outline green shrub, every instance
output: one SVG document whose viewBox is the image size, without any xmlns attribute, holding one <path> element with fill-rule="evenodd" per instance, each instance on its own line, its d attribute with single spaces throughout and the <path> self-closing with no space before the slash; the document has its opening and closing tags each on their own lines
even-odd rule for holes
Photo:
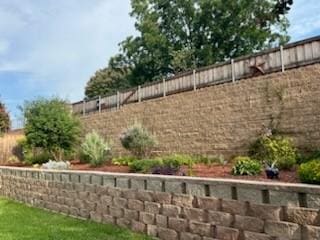
<svg viewBox="0 0 320 240">
<path fill-rule="evenodd" d="M 140 124 L 137 124 L 137 123 L 127 129 L 120 137 L 120 140 L 124 148 L 128 150 L 135 156 L 139 158 L 141 158 L 145 157 L 149 155 L 152 149 L 156 144 L 156 141 L 154 136 L 146 129 Z"/>
<path fill-rule="evenodd" d="M 104 163 L 110 158 L 111 150 L 110 144 L 104 140 L 101 136 L 94 131 L 93 132 L 86 135 L 83 143 L 81 146 L 82 153 L 89 162 L 91 165 L 96 166 L 102 165 Z"/>
<path fill-rule="evenodd" d="M 130 170 L 133 172 L 138 172 L 147 173 L 151 170 L 156 167 L 163 166 L 163 162 L 162 159 L 158 158 L 154 158 L 156 159 L 148 159 L 136 160 L 132 161 L 129 165 Z"/>
<path fill-rule="evenodd" d="M 188 166 L 188 175 L 192 175 L 192 172 L 193 166 L 197 161 L 197 159 L 192 156 L 184 154 L 172 154 L 170 155 L 165 156 L 161 159 L 163 159 L 163 166 L 173 169 L 178 169 L 182 166 Z"/>
<path fill-rule="evenodd" d="M 232 170 L 232 174 L 237 175 L 256 175 L 260 173 L 261 171 L 261 163 L 255 160 L 253 160 L 249 157 L 238 156 L 234 160 L 235 163 Z"/>
<path fill-rule="evenodd" d="M 80 121 L 71 112 L 68 103 L 58 98 L 46 99 L 41 98 L 30 102 L 26 102 L 22 108 L 25 120 L 25 126 L 24 131 L 28 144 L 34 148 L 40 148 L 49 153 L 53 156 L 55 160 L 59 161 L 63 160 L 64 154 L 71 151 L 79 143 L 80 131 Z"/>
<path fill-rule="evenodd" d="M 312 160 L 306 163 L 301 164 L 298 170 L 299 177 L 301 182 L 305 183 L 316 184 L 320 184 L 320 159 L 314 159 L 316 160 Z"/>
<path fill-rule="evenodd" d="M 292 142 L 289 138 L 278 136 L 264 137 L 266 136 L 260 138 L 250 147 L 249 156 L 260 161 L 261 162 L 266 164 L 270 166 L 275 161 L 277 166 L 279 169 L 289 169 L 293 167 L 296 163 L 297 154 Z"/>
<path fill-rule="evenodd" d="M 40 148 L 35 148 L 29 145 L 26 139 L 25 138 L 18 140 L 18 146 L 16 150 L 15 155 L 22 161 L 26 163 L 31 165 L 38 164 L 42 164 L 47 162 L 54 157 L 48 152 Z"/>
<path fill-rule="evenodd" d="M 125 157 L 120 157 L 112 159 L 112 163 L 115 165 L 124 166 L 129 166 L 133 161 L 138 160 L 136 157 L 130 156 L 123 156 Z"/>
</svg>

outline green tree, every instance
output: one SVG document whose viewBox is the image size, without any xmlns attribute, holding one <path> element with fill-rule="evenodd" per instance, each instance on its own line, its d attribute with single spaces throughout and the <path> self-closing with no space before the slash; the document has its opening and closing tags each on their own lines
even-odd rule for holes
<svg viewBox="0 0 320 240">
<path fill-rule="evenodd" d="M 10 122 L 10 118 L 5 106 L 1 101 L 0 104 L 0 135 L 8 131 L 10 128 L 11 123 Z"/>
<path fill-rule="evenodd" d="M 123 65 L 122 56 L 118 55 L 111 58 L 109 62 L 109 66 L 103 69 L 98 70 L 93 77 L 91 77 L 87 84 L 85 88 L 85 94 L 86 98 L 93 98 L 99 96 L 103 96 L 114 93 L 119 90 L 126 88 L 130 86 L 126 78 L 128 74 L 129 68 Z"/>
<path fill-rule="evenodd" d="M 58 98 L 46 99 L 41 98 L 33 101 L 26 102 L 22 108 L 25 120 L 25 126 L 24 131 L 26 136 L 27 144 L 34 148 L 40 148 L 50 153 L 58 161 L 62 160 L 65 153 L 72 151 L 79 141 L 80 131 L 80 121 L 72 114 L 68 105 L 65 101 Z"/>
<path fill-rule="evenodd" d="M 289 10 L 293 0 L 172 0 L 131 0 L 132 10 L 130 15 L 136 19 L 135 25 L 138 35 L 134 37 L 130 36 L 120 43 L 120 52 L 114 62 L 128 70 L 120 79 L 128 85 L 133 86 L 160 79 L 189 69 L 208 65 L 254 52 L 272 46 L 288 42 L 287 28 L 289 24 L 285 15 Z M 104 78 L 106 82 L 110 82 L 108 78 Z M 116 87 L 108 85 L 112 89 Z M 113 69 L 109 63 L 109 68 Z"/>
</svg>

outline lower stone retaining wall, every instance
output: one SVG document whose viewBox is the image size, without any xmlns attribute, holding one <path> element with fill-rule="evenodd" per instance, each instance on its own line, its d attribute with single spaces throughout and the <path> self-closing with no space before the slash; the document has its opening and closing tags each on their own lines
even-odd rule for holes
<svg viewBox="0 0 320 240">
<path fill-rule="evenodd" d="M 43 208 L 58 212 L 99 222 L 116 224 L 161 239 L 169 240 L 174 239 L 189 240 L 282 240 L 286 239 L 303 240 L 313 240 L 320 239 L 320 186 L 299 184 L 262 183 L 249 181 L 161 176 L 133 174 L 115 174 L 91 172 L 61 171 L 48 171 L 18 168 L 0 167 L 0 195 L 26 203 L 36 207 Z"/>
</svg>

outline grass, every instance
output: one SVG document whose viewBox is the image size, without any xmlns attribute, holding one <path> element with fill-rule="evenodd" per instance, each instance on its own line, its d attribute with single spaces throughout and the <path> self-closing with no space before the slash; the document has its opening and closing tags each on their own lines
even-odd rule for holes
<svg viewBox="0 0 320 240">
<path fill-rule="evenodd" d="M 7 240 L 90 240 L 151 240 L 148 237 L 130 232 L 130 231 L 111 225 L 100 224 L 89 221 L 80 220 L 34 208 L 2 198 L 0 198 L 0 239 Z"/>
</svg>

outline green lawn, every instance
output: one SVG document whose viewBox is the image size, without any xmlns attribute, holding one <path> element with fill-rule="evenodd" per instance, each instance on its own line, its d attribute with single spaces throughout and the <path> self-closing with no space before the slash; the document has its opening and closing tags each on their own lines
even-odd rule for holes
<svg viewBox="0 0 320 240">
<path fill-rule="evenodd" d="M 1 198 L 0 199 L 0 240 L 79 240 L 147 240 L 147 237 L 110 225 L 99 224 L 93 222 L 80 220 L 57 214 L 55 214 L 42 210 L 25 206 L 25 205 Z"/>
</svg>

